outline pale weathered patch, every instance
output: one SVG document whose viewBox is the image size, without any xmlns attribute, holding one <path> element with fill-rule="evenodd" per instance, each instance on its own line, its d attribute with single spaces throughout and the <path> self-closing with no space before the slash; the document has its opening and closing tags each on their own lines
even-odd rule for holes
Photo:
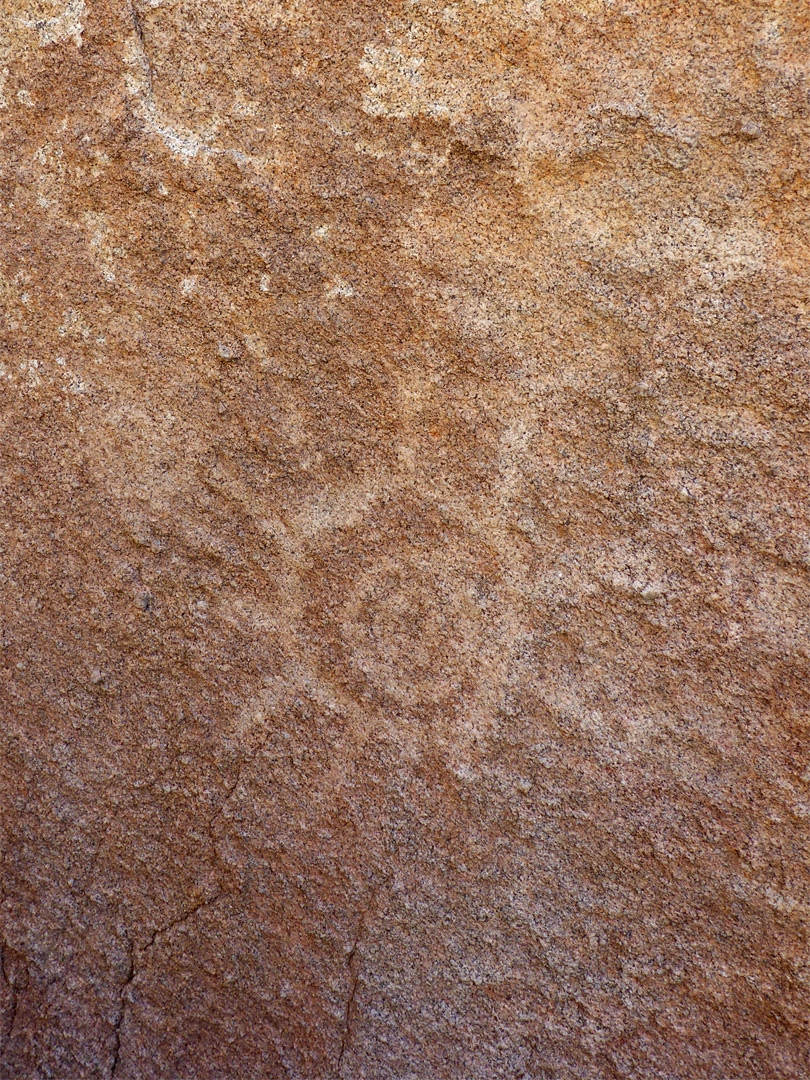
<svg viewBox="0 0 810 1080">
<path fill-rule="evenodd" d="M 43 14 L 36 8 L 29 8 L 28 15 L 21 19 L 22 24 L 37 31 L 40 45 L 44 47 L 72 40 L 77 48 L 81 48 L 85 22 L 86 6 L 85 0 L 69 0 L 68 4 L 61 10 L 49 16 Z M 53 8 L 54 4 L 42 5 L 38 7 Z"/>
</svg>

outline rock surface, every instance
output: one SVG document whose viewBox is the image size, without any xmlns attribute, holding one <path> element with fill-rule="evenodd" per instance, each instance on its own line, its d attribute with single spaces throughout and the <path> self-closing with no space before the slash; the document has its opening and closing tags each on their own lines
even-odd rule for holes
<svg viewBox="0 0 810 1080">
<path fill-rule="evenodd" d="M 457 2 L 337 0 L 4 0 L 0 14 L 0 459 L 0 1078 L 456 1080 L 799 1080 L 810 1075 L 810 738 L 809 299 L 810 10 L 801 0 L 461 0 Z"/>
</svg>

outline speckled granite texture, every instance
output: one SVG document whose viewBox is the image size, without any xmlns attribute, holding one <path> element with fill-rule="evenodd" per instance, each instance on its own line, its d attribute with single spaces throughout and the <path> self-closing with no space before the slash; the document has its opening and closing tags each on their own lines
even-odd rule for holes
<svg viewBox="0 0 810 1080">
<path fill-rule="evenodd" d="M 0 1078 L 7 1080 L 801 1080 L 810 1077 L 810 350 L 810 7 L 795 0 L 460 0 L 454 3 L 348 0 L 0 0 Z"/>
</svg>

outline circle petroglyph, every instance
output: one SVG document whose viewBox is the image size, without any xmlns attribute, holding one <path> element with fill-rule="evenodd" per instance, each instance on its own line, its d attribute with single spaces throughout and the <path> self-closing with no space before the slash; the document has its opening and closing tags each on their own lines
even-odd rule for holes
<svg viewBox="0 0 810 1080">
<path fill-rule="evenodd" d="M 444 547 L 429 549 L 414 544 L 389 553 L 359 571 L 340 606 L 339 629 L 342 649 L 349 664 L 378 692 L 411 709 L 439 707 L 444 711 L 484 717 L 496 706 L 506 672 L 510 647 L 510 604 L 503 598 L 495 575 L 488 567 L 477 565 L 473 554 Z"/>
</svg>

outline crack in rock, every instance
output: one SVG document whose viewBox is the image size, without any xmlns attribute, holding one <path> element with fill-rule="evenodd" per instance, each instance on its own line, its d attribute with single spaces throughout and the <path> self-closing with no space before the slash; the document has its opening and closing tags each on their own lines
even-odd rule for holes
<svg viewBox="0 0 810 1080">
<path fill-rule="evenodd" d="M 356 960 L 358 948 L 366 930 L 366 920 L 376 901 L 380 888 L 390 880 L 390 875 L 381 884 L 373 888 L 368 901 L 360 914 L 352 945 L 347 957 L 347 967 L 352 980 L 344 1011 L 343 1033 L 337 1059 L 336 1074 L 339 1080 L 341 1073 L 343 1059 L 351 1038 L 352 1030 L 352 1012 L 360 979 L 359 965 Z"/>
<path fill-rule="evenodd" d="M 352 983 L 345 1007 L 344 1018 L 344 1028 L 337 1061 L 337 1076 L 341 1075 L 343 1057 L 351 1034 L 351 1015 L 359 981 L 359 971 L 354 963 L 361 929 L 360 926 L 347 959 L 347 965 L 352 978 Z"/>
<path fill-rule="evenodd" d="M 154 90 L 154 72 L 147 48 L 142 14 L 138 11 L 133 0 L 126 0 L 136 39 L 135 52 L 126 62 L 131 69 L 141 68 L 139 73 L 134 70 L 124 76 L 125 86 L 137 103 L 136 107 L 148 129 L 159 136 L 170 151 L 186 162 L 198 157 L 203 160 L 221 155 L 243 168 L 250 166 L 260 176 L 268 164 L 268 158 L 263 155 L 244 153 L 235 147 L 215 145 L 212 137 L 169 123 L 160 108 Z"/>
<path fill-rule="evenodd" d="M 146 46 L 145 39 L 142 16 L 135 5 L 133 0 L 129 0 L 129 7 L 135 31 L 140 43 L 142 56 L 146 70 L 146 75 L 148 83 L 150 95 L 153 95 L 153 87 L 154 87 L 152 66 Z"/>
<path fill-rule="evenodd" d="M 6 966 L 6 956 L 9 948 L 4 942 L 0 942 L 0 974 L 4 982 L 10 989 L 11 997 L 9 1015 L 5 1025 L 0 1050 L 0 1058 L 2 1057 L 11 1039 L 16 1020 L 18 1005 L 18 993 L 16 981 L 9 976 Z"/>
<path fill-rule="evenodd" d="M 128 966 L 126 976 L 120 990 L 118 1011 L 114 1023 L 114 1040 L 112 1057 L 110 1069 L 110 1080 L 115 1076 L 120 1057 L 121 1041 L 120 1032 L 126 1010 L 126 1000 L 128 989 L 135 976 L 135 953 L 133 945 L 127 936 L 128 956 Z"/>
<path fill-rule="evenodd" d="M 143 969 L 145 960 L 158 939 L 172 930 L 184 925 L 202 910 L 215 904 L 225 895 L 225 891 L 220 887 L 213 895 L 202 900 L 176 918 L 161 927 L 155 928 L 141 948 L 134 947 L 127 934 L 127 943 L 128 963 L 125 977 L 120 989 L 118 1010 L 113 1025 L 113 1049 L 110 1063 L 109 1080 L 114 1080 L 121 1058 L 122 1038 L 121 1034 L 123 1025 L 126 1018 L 129 1001 L 129 990 Z"/>
</svg>

